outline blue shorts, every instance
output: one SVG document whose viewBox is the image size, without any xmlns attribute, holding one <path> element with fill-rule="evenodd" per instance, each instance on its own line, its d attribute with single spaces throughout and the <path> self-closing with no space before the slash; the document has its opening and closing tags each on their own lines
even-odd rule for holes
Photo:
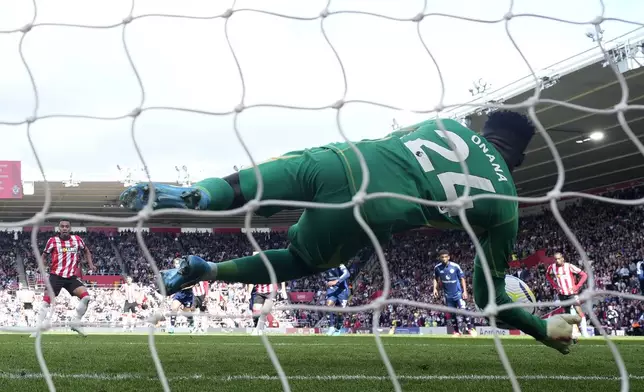
<svg viewBox="0 0 644 392">
<path fill-rule="evenodd" d="M 348 288 L 338 288 L 340 289 L 328 290 L 326 296 L 327 304 L 330 300 L 336 304 L 340 303 L 342 306 L 346 306 L 346 304 L 349 298 L 349 292 Z"/>
<path fill-rule="evenodd" d="M 193 294 L 192 289 L 188 289 L 190 290 L 184 290 L 174 294 L 172 298 L 175 302 L 176 301 L 180 302 L 184 307 L 188 307 L 188 308 L 192 307 L 194 295 Z"/>
<path fill-rule="evenodd" d="M 453 308 L 462 309 L 466 309 L 465 302 L 462 298 L 449 299 L 451 298 L 445 298 L 446 302 L 446 306 Z"/>
</svg>

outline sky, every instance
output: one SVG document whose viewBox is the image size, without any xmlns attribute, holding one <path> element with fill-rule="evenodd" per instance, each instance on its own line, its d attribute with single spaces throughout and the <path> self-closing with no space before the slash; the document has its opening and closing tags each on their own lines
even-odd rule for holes
<svg viewBox="0 0 644 392">
<path fill-rule="evenodd" d="M 368 103 L 350 103 L 340 109 L 340 125 L 351 140 L 382 137 L 390 131 L 393 118 L 402 126 L 428 118 L 432 114 L 414 114 L 412 110 L 430 110 L 440 103 L 452 105 L 473 99 L 468 89 L 481 77 L 495 89 L 529 75 L 530 70 L 508 36 L 505 23 L 482 23 L 435 15 L 425 17 L 423 22 L 397 21 L 351 12 L 315 19 L 326 8 L 327 0 L 236 0 L 227 28 L 230 43 L 240 64 L 241 76 L 226 39 L 225 18 L 199 19 L 159 17 L 137 18 L 123 28 L 122 22 L 130 13 L 132 0 L 37 0 L 37 25 L 28 32 L 0 33 L 0 160 L 22 160 L 24 180 L 43 180 L 27 138 L 27 126 L 1 124 L 22 122 L 30 116 L 43 117 L 31 125 L 31 136 L 48 180 L 107 181 L 123 178 L 116 165 L 132 170 L 135 180 L 143 180 L 142 165 L 130 135 L 133 119 L 125 115 L 140 107 L 171 107 L 218 113 L 230 112 L 243 101 L 244 105 L 287 105 L 301 107 L 329 107 L 344 96 L 343 70 L 323 34 L 324 29 L 346 72 L 346 98 L 395 106 L 404 110 L 385 109 Z M 248 166 L 251 161 L 239 143 L 234 130 L 234 116 L 153 109 L 138 115 L 134 125 L 136 138 L 154 181 L 176 181 L 176 167 L 186 166 L 193 180 L 230 174 L 235 166 Z M 245 109 L 237 115 L 237 128 L 257 163 L 289 151 L 342 140 L 336 120 L 337 109 L 310 110 L 258 107 Z M 512 18 L 506 27 L 535 72 L 597 45 L 585 35 L 592 27 L 527 16 Z M 514 0 L 512 13 L 529 13 L 579 22 L 590 21 L 601 13 L 601 1 L 585 0 Z M 222 14 L 234 2 L 203 0 L 134 0 L 133 16 L 155 14 L 203 17 Z M 440 13 L 482 20 L 499 20 L 510 10 L 510 0 L 428 0 L 425 13 Z M 361 11 L 408 19 L 424 11 L 423 0 L 330 0 L 329 11 Z M 34 6 L 29 0 L 0 0 L 0 32 L 20 29 L 34 18 Z M 605 0 L 605 16 L 644 23 L 644 2 L 633 0 Z M 639 26 L 610 20 L 602 25 L 605 41 L 628 32 Z M 35 114 L 35 94 L 18 49 L 22 40 L 22 52 L 35 81 L 39 105 Z M 143 92 L 125 51 L 122 35 L 143 85 Z M 76 115 L 117 118 L 113 120 L 59 117 L 55 115 Z M 77 28 L 56 24 L 77 24 L 115 28 Z M 248 10 L 260 10 L 292 16 L 288 18 Z M 423 45 L 422 40 L 436 60 L 438 69 Z"/>
</svg>

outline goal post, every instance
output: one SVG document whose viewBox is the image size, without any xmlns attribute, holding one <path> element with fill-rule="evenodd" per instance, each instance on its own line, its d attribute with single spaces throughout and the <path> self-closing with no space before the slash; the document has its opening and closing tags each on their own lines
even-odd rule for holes
<svg viewBox="0 0 644 392">
<path fill-rule="evenodd" d="M 11 36 L 16 38 L 14 49 L 18 52 L 19 56 L 12 69 L 21 69 L 27 88 L 20 90 L 20 95 L 15 99 L 29 102 L 28 110 L 15 110 L 20 114 L 0 112 L 0 127 L 15 130 L 16 134 L 26 134 L 29 139 L 29 152 L 36 158 L 35 162 L 44 178 L 47 179 L 47 168 L 43 159 L 47 146 L 38 145 L 37 139 L 44 134 L 40 125 L 51 121 L 84 119 L 104 123 L 123 121 L 127 123 L 128 134 L 118 135 L 121 145 L 127 144 L 134 157 L 132 162 L 145 168 L 146 179 L 152 182 L 155 178 L 147 162 L 153 159 L 151 151 L 141 140 L 143 132 L 148 143 L 154 142 L 154 134 L 146 133 L 142 124 L 159 115 L 156 126 L 164 127 L 163 114 L 169 112 L 178 112 L 184 119 L 193 116 L 204 116 L 210 118 L 225 118 L 229 120 L 226 139 L 237 141 L 236 150 L 244 153 L 252 165 L 260 161 L 263 157 L 256 157 L 253 151 L 257 143 L 247 136 L 247 125 L 242 125 L 249 113 L 272 110 L 281 113 L 273 117 L 287 115 L 286 109 L 303 117 L 319 111 L 330 113 L 329 122 L 337 132 L 333 141 L 350 141 L 360 130 L 362 123 L 370 125 L 374 121 L 358 109 L 367 105 L 372 110 L 383 110 L 379 116 L 383 119 L 379 126 L 383 132 L 406 125 L 400 117 L 392 121 L 392 111 L 404 112 L 415 118 L 455 118 L 466 121 L 466 117 L 478 111 L 493 111 L 502 108 L 525 110 L 536 125 L 538 134 L 544 139 L 555 160 L 559 180 L 553 189 L 538 197 L 518 197 L 514 199 L 525 203 L 550 202 L 554 216 L 582 258 L 584 270 L 588 273 L 588 289 L 580 295 L 580 300 L 590 303 L 594 298 L 608 294 L 626 298 L 644 300 L 643 296 L 599 290 L 595 286 L 593 271 L 586 252 L 557 209 L 555 204 L 559 199 L 569 196 L 586 197 L 611 203 L 626 205 L 642 204 L 642 200 L 616 200 L 586 194 L 563 192 L 565 168 L 555 144 L 536 114 L 536 107 L 542 104 L 568 106 L 587 113 L 599 113 L 616 115 L 626 133 L 639 150 L 644 153 L 644 147 L 636 135 L 629 127 L 625 116 L 627 111 L 643 107 L 629 103 L 627 80 L 624 76 L 624 67 L 637 67 L 636 57 L 617 58 L 613 49 L 604 48 L 604 41 L 600 39 L 602 23 L 607 20 L 602 6 L 597 7 L 598 13 L 583 21 L 563 19 L 547 15 L 516 11 L 512 2 L 503 12 L 493 15 L 479 2 L 472 3 L 477 12 L 485 13 L 479 17 L 472 16 L 470 11 L 463 9 L 460 14 L 446 14 L 434 8 L 436 2 L 418 2 L 416 9 L 405 14 L 389 8 L 392 14 L 382 13 L 379 9 L 385 2 L 375 0 L 372 4 L 353 2 L 348 7 L 342 8 L 341 3 L 331 0 L 312 12 L 300 2 L 291 2 L 297 12 L 288 12 L 276 5 L 279 11 L 271 10 L 269 5 L 251 2 L 255 7 L 249 8 L 233 3 L 229 6 L 202 11 L 188 4 L 181 15 L 181 9 L 164 1 L 165 11 L 141 13 L 139 8 L 151 6 L 142 0 L 120 1 L 109 12 L 111 16 L 121 7 L 119 17 L 116 21 L 104 21 L 108 17 L 98 18 L 102 23 L 83 24 L 74 14 L 56 13 L 52 5 L 40 0 L 21 10 L 22 24 L 5 29 L 0 26 L 0 39 Z M 587 25 L 595 31 L 596 44 L 595 55 L 600 54 L 614 73 L 615 79 L 624 92 L 622 99 L 611 108 L 600 109 L 544 98 L 543 91 L 552 80 L 553 75 L 542 75 L 527 57 L 526 53 L 534 53 L 522 43 L 527 37 L 513 37 L 512 26 L 532 18 L 547 20 L 552 25 Z M 334 309 L 335 312 L 350 313 L 369 311 L 373 313 L 373 331 L 375 343 L 394 390 L 398 392 L 402 390 L 400 382 L 382 341 L 379 323 L 379 316 L 383 308 L 389 304 L 410 305 L 431 310 L 441 309 L 437 304 L 413 302 L 391 296 L 391 272 L 382 247 L 374 233 L 359 213 L 361 205 L 367 200 L 380 197 L 398 198 L 442 209 L 454 216 L 459 216 L 481 260 L 488 287 L 493 288 L 492 276 L 482 248 L 465 214 L 465 210 L 474 200 L 509 198 L 489 193 L 472 196 L 470 191 L 476 187 L 486 189 L 484 185 L 473 183 L 463 157 L 456 149 L 455 156 L 465 174 L 456 178 L 445 179 L 456 198 L 447 202 L 414 199 L 400 195 L 388 194 L 371 195 L 366 192 L 370 179 L 369 165 L 355 146 L 350 143 L 352 149 L 357 152 L 363 174 L 363 180 L 351 205 L 359 224 L 372 241 L 376 258 L 379 262 L 384 282 L 383 294 L 367 305 Z M 45 86 L 47 64 L 41 64 L 50 56 L 58 55 L 67 56 L 68 52 L 58 53 L 43 46 L 38 49 L 44 53 L 35 53 L 32 38 L 44 29 L 48 29 L 54 36 L 64 30 L 79 36 L 94 34 L 95 39 L 100 39 L 100 44 L 116 56 L 118 47 L 119 64 L 113 65 L 128 72 L 116 74 L 123 80 L 111 80 L 112 75 L 106 75 L 104 83 L 92 80 L 110 93 L 119 88 L 126 89 L 130 107 L 121 111 L 108 96 L 97 103 L 85 105 L 78 96 L 86 80 L 76 80 L 75 91 L 57 90 L 56 100 L 52 98 L 52 88 Z M 487 68 L 467 55 L 468 47 L 462 47 L 460 56 L 447 56 L 444 47 L 437 48 L 437 41 L 449 40 L 449 34 L 456 34 L 457 28 L 449 31 L 449 26 L 463 27 L 478 24 L 494 25 L 501 27 L 488 40 L 483 37 L 471 37 L 471 45 L 486 45 L 490 54 L 497 38 L 506 40 L 504 45 L 513 51 L 500 56 L 494 67 L 501 67 L 500 63 L 508 62 L 530 71 L 530 75 L 512 88 L 516 91 L 530 92 L 529 97 L 521 102 L 510 104 L 503 103 L 510 89 L 499 89 L 493 94 L 486 94 L 487 84 L 480 82 L 471 91 L 482 94 L 474 98 L 467 96 L 468 83 L 458 79 L 458 72 L 466 68 L 476 67 Z M 285 30 L 284 23 L 295 23 L 308 25 L 297 32 L 301 33 L 297 40 L 298 59 L 315 71 L 324 73 L 327 69 L 336 77 L 332 86 L 324 89 L 324 101 L 314 93 L 305 104 L 298 103 L 298 98 L 290 95 L 291 91 L 303 91 L 294 88 L 286 93 L 280 92 L 279 83 L 273 84 L 274 91 L 260 93 L 252 89 L 253 85 L 263 78 L 270 79 L 267 75 L 248 65 L 249 61 L 261 63 L 281 76 L 291 77 L 303 83 L 308 80 L 307 88 L 322 89 L 319 79 L 330 80 L 314 74 L 305 66 L 288 76 L 280 69 L 280 60 L 287 62 L 295 57 L 284 57 L 285 51 L 274 51 L 259 44 L 249 49 L 244 47 L 243 28 L 238 23 L 243 16 L 253 19 L 246 31 L 254 24 L 259 28 L 267 29 L 266 35 Z M 372 21 L 381 20 L 388 28 L 400 29 L 401 37 L 414 40 L 413 47 L 418 54 L 411 59 L 397 58 L 394 53 L 387 62 L 388 66 L 402 70 L 386 75 L 375 75 L 370 67 L 357 67 L 354 61 L 346 61 L 348 46 L 341 44 L 342 39 L 333 25 L 354 17 L 354 32 L 361 40 L 365 35 L 360 26 L 374 26 Z M 177 44 L 171 40 L 171 34 L 156 26 L 152 34 L 159 34 L 168 38 L 166 44 L 178 50 L 182 48 L 180 53 L 170 53 L 163 57 L 155 57 L 151 54 L 143 55 L 137 54 L 145 49 L 145 43 L 141 38 L 133 39 L 135 32 L 150 26 L 151 20 L 162 20 L 169 25 L 174 23 L 189 31 L 193 26 L 210 21 L 211 40 L 225 44 L 226 50 L 204 59 L 212 68 L 206 70 L 201 63 L 191 64 L 195 68 L 174 69 L 176 79 L 163 76 L 164 82 L 158 85 L 149 82 L 150 75 L 162 69 L 167 72 L 164 61 L 169 56 L 181 56 L 208 50 L 207 46 L 196 45 L 190 40 Z M 46 200 L 41 212 L 22 222 L 0 222 L 0 227 L 32 226 L 32 249 L 38 262 L 39 272 L 46 275 L 46 267 L 40 255 L 37 240 L 37 232 L 47 219 L 61 219 L 61 214 L 51 210 L 51 189 L 46 187 Z M 263 200 L 261 189 L 256 197 L 244 206 L 245 222 L 245 234 L 256 252 L 262 251 L 251 230 L 253 214 L 260 206 L 288 205 L 292 207 L 336 208 L 333 206 L 291 201 Z M 185 73 L 201 72 L 205 74 L 190 80 L 197 81 L 204 77 L 203 83 L 214 87 L 210 92 L 201 90 L 198 82 L 190 86 L 174 86 L 184 97 L 194 95 L 186 106 L 166 96 L 162 99 L 155 97 L 155 93 L 168 94 L 167 86 L 185 82 Z M 591 322 L 601 333 L 611 350 L 617 365 L 623 391 L 629 390 L 629 376 L 618 348 L 611 340 L 592 311 L 588 311 Z M 261 339 L 278 376 L 283 390 L 287 392 L 291 390 L 287 372 L 281 365 L 279 356 L 274 350 L 269 337 L 262 335 Z M 493 333 L 494 344 L 514 391 L 520 391 L 520 385 L 499 336 Z M 162 362 L 156 352 L 154 329 L 152 325 L 149 329 L 149 340 L 150 352 L 163 390 L 167 392 L 171 390 Z M 456 308 L 453 313 L 472 316 L 488 316 L 492 327 L 497 327 L 496 315 L 501 310 L 519 306 L 514 304 L 500 306 L 490 305 L 480 313 Z M 42 342 L 40 334 L 36 341 L 36 351 L 41 369 L 50 391 L 54 391 L 56 383 L 48 369 L 48 364 L 42 354 Z M 130 218 L 107 218 L 103 216 L 89 216 L 80 213 L 64 214 L 65 218 L 80 221 L 127 223 Z M 141 230 L 137 230 L 138 243 L 143 249 L 143 254 L 157 278 L 157 283 L 163 292 L 163 285 L 159 284 L 159 266 L 147 248 Z M 139 229 L 152 218 L 171 215 L 162 210 L 150 212 L 146 210 L 137 216 L 137 224 Z M 303 60 L 312 55 L 307 39 L 324 53 L 317 61 L 324 57 L 322 66 L 316 66 Z M 443 36 L 429 36 L 422 32 L 436 20 L 448 27 Z M 96 64 L 93 58 L 80 50 L 69 58 L 69 62 L 80 61 L 89 69 Z M 187 215 L 212 218 L 230 216 L 232 212 L 190 211 Z M 281 308 L 293 310 L 303 309 L 325 312 L 328 308 L 321 306 L 290 304 Z M 419 82 L 413 77 L 400 76 L 405 73 L 419 70 L 424 69 L 433 76 Z M 462 101 L 454 103 L 454 98 L 460 95 L 451 93 L 453 85 L 463 86 L 465 95 Z M 274 270 L 264 255 L 264 262 L 274 285 L 278 284 Z M 397 94 L 405 103 L 404 108 L 393 103 L 389 97 Z M 360 40 L 349 36 L 352 32 L 344 29 L 345 40 L 351 40 L 359 47 Z M 179 133 L 191 131 L 177 129 L 173 135 L 173 143 L 181 143 Z M 225 68 L 228 76 L 216 78 L 210 76 L 218 73 L 218 67 Z M 357 84 L 362 89 L 375 97 L 360 96 L 355 91 Z M 54 15 L 64 15 L 64 21 L 51 21 L 46 19 Z M 379 79 L 372 85 L 365 81 L 365 75 Z M 204 126 L 204 135 L 214 132 L 215 127 Z M 45 280 L 47 293 L 53 297 L 52 286 Z M 465 192 L 458 197 L 456 185 L 465 187 Z M 280 139 L 279 130 L 275 129 L 270 139 Z M 361 49 L 365 52 L 377 50 L 365 44 Z M 494 290 L 490 289 L 490 304 L 496 303 L 493 294 Z M 616 19 L 628 23 L 642 25 L 641 22 Z M 92 139 L 92 131 L 87 128 L 85 136 Z M 318 135 L 314 132 L 306 137 L 317 140 Z M 190 141 L 198 148 L 200 143 L 198 139 Z M 85 50 L 90 51 L 92 45 L 84 41 L 86 45 Z M 386 35 L 373 31 L 371 32 L 385 39 Z M 629 57 L 636 48 L 628 48 Z M 395 48 L 402 47 L 403 43 L 389 47 Z M 254 35 L 255 39 L 262 40 L 261 35 Z M 260 172 L 256 170 L 256 174 L 261 183 Z M 157 319 L 151 318 L 151 324 L 156 324 Z M 356 115 L 361 121 L 351 121 Z M 185 176 L 186 183 L 194 180 Z M 37 329 L 23 328 L 23 332 Z M 4 97 L 5 102 L 15 97 Z M 555 304 L 542 303 L 541 307 Z M 440 129 L 446 131 L 439 120 Z M 424 90 L 418 86 L 432 87 Z M 95 146 L 98 154 L 101 146 Z M 432 165 L 427 159 L 425 165 Z M 389 53 L 383 53 L 383 59 Z M 315 130 L 315 123 L 310 126 Z"/>
</svg>

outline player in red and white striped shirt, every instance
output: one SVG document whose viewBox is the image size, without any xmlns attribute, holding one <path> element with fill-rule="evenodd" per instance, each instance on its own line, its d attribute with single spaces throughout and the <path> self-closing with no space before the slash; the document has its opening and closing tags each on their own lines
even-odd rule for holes
<svg viewBox="0 0 644 392">
<path fill-rule="evenodd" d="M 202 281 L 200 282 L 199 282 L 192 288 L 194 297 L 205 297 L 208 292 L 209 286 L 208 282 L 206 281 Z M 204 299 L 206 298 L 201 298 Z"/>
<path fill-rule="evenodd" d="M 254 289 L 256 293 L 261 294 L 269 294 L 275 291 L 277 291 L 278 287 L 277 283 L 276 285 L 270 284 L 258 284 L 254 285 L 248 285 L 251 286 L 255 286 L 250 289 Z M 286 290 L 285 289 L 285 284 L 286 283 L 282 282 L 282 291 Z"/>
<path fill-rule="evenodd" d="M 270 295 L 278 289 L 277 285 L 269 284 L 248 284 L 248 293 L 250 297 L 250 308 L 253 314 L 254 329 L 252 333 L 253 335 L 257 335 L 261 334 L 265 326 L 265 323 L 260 323 L 261 310 L 266 301 L 270 299 Z M 281 289 L 280 293 L 284 299 L 287 299 L 285 282 L 281 282 Z M 269 313 L 266 317 L 269 322 L 271 322 L 272 317 Z M 259 253 L 257 252 L 253 252 L 253 256 Z"/>
<path fill-rule="evenodd" d="M 79 279 L 80 271 L 80 253 L 83 252 L 90 270 L 95 271 L 96 267 L 93 265 L 92 256 L 81 237 L 71 234 L 71 225 L 69 220 L 61 220 L 59 223 L 59 234 L 50 238 L 47 242 L 44 252 L 42 254 L 43 261 L 46 262 L 46 256 L 51 254 L 51 260 L 49 280 L 52 287 L 54 296 L 58 296 L 61 290 L 64 289 L 74 296 L 78 297 L 80 301 L 76 309 L 76 314 L 72 322 L 71 329 L 82 335 L 84 335 L 81 329 L 76 325 L 81 319 L 87 310 L 88 304 L 90 300 L 88 292 L 83 282 Z M 42 323 L 46 317 L 51 305 L 51 301 L 56 298 L 50 298 L 46 292 L 43 298 L 43 305 L 39 315 L 39 323 Z"/>
<path fill-rule="evenodd" d="M 198 311 L 199 313 L 203 313 L 207 312 L 207 297 L 209 290 L 209 283 L 206 281 L 201 281 L 192 287 L 193 295 L 193 304 L 192 308 L 193 312 Z M 204 332 L 207 328 L 207 319 L 204 317 L 199 318 L 194 322 L 194 326 L 190 332 Z"/>
<path fill-rule="evenodd" d="M 557 291 L 559 300 L 564 301 L 573 298 L 577 299 L 581 288 L 587 279 L 587 274 L 578 267 L 565 261 L 562 253 L 558 252 L 554 254 L 555 262 L 547 267 L 546 278 Z M 575 311 L 582 319 L 578 326 L 582 336 L 587 337 L 586 321 L 584 313 L 578 301 L 574 306 Z M 571 305 L 563 307 L 565 313 L 570 313 Z"/>
</svg>

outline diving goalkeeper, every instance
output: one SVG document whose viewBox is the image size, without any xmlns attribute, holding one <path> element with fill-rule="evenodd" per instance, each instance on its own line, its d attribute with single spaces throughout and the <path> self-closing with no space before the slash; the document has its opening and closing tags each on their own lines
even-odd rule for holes
<svg viewBox="0 0 644 392">
<path fill-rule="evenodd" d="M 438 120 L 430 120 L 398 130 L 381 139 L 356 142 L 356 146 L 364 156 L 371 174 L 367 192 L 391 192 L 434 201 L 454 200 L 463 193 L 464 185 L 469 181 L 472 195 L 487 193 L 517 196 L 511 172 L 523 162 L 525 150 L 534 134 L 534 127 L 526 117 L 515 112 L 499 111 L 490 115 L 480 135 L 451 119 L 441 120 L 446 133 L 439 128 Z M 293 200 L 326 203 L 349 203 L 358 190 L 363 178 L 357 155 L 347 143 L 336 143 L 292 152 L 258 165 L 264 184 L 263 199 Z M 354 217 L 352 208 L 338 209 L 305 209 L 298 222 L 288 229 L 290 244 L 287 249 L 265 251 L 279 282 L 319 273 L 346 262 L 371 242 Z M 500 305 L 512 302 L 505 291 L 505 274 L 518 231 L 518 204 L 515 200 L 484 199 L 465 203 L 466 217 L 476 232 L 493 275 L 496 303 Z M 256 195 L 257 183 L 254 168 L 249 168 L 222 178 L 208 178 L 188 188 L 155 183 L 154 209 L 175 208 L 209 210 L 228 210 L 240 207 Z M 427 206 L 394 198 L 379 198 L 365 201 L 361 208 L 362 215 L 381 243 L 386 243 L 392 234 L 423 227 L 462 228 L 457 209 Z M 162 276 L 168 295 L 201 281 L 212 280 L 253 284 L 270 283 L 269 274 L 259 254 L 218 263 L 207 262 L 196 256 L 188 256 L 178 269 L 163 271 Z M 499 319 L 564 354 L 568 354 L 572 336 L 572 324 L 578 323 L 578 316 L 562 315 L 544 321 L 519 307 L 498 312 Z M 143 209 L 148 201 L 149 184 L 141 183 L 127 189 L 119 196 L 124 207 L 137 211 Z M 474 260 L 473 293 L 477 304 L 482 310 L 488 303 L 488 290 L 478 254 Z M 257 214 L 267 217 L 287 208 L 278 205 L 259 208 Z M 447 138 L 469 167 L 469 179 L 463 172 L 457 156 Z"/>
</svg>

